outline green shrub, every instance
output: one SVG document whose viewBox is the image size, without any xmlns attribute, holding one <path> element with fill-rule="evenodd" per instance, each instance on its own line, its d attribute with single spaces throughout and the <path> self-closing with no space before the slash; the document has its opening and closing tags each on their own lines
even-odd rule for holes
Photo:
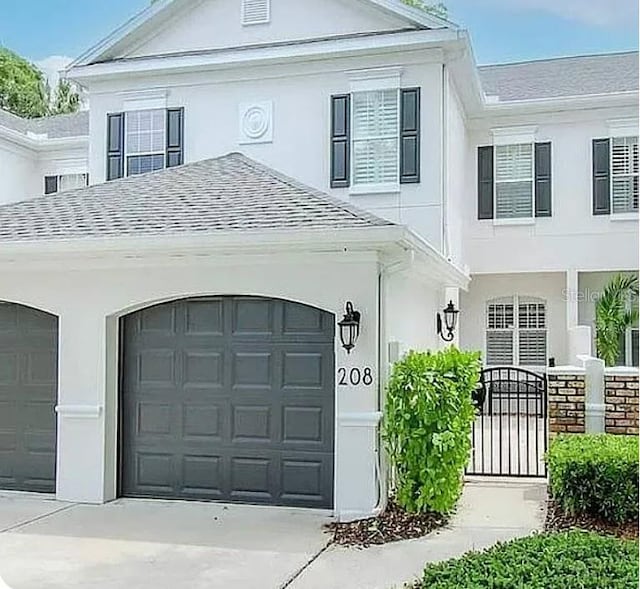
<svg viewBox="0 0 640 589">
<path fill-rule="evenodd" d="M 432 512 L 446 513 L 454 507 L 460 495 L 464 468 L 468 462 L 471 448 L 470 433 L 475 413 L 471 395 L 478 381 L 480 368 L 479 354 L 465 352 L 453 347 L 436 353 L 410 352 L 394 366 L 388 387 L 383 430 L 383 434 L 394 477 L 396 499 L 399 505 L 410 512 Z"/>
<path fill-rule="evenodd" d="M 598 517 L 612 523 L 620 523 L 637 519 L 639 494 L 638 479 L 638 437 L 601 434 L 594 435 L 590 434 L 582 435 L 571 434 L 557 436 L 551 443 L 547 458 L 549 467 L 550 493 L 563 510 L 573 515 L 588 515 Z"/>
<path fill-rule="evenodd" d="M 484 552 L 469 553 L 463 557 L 428 566 L 421 581 L 416 585 L 416 589 L 477 589 L 481 588 L 510 589 L 638 589 L 638 542 L 618 539 L 580 531 L 573 531 L 567 533 L 534 535 L 498 545 Z"/>
</svg>

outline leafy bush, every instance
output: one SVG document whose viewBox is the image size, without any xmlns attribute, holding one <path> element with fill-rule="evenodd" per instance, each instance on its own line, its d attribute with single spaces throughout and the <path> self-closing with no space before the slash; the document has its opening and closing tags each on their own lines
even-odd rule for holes
<svg viewBox="0 0 640 589">
<path fill-rule="evenodd" d="M 573 531 L 568 533 L 534 535 L 498 545 L 484 552 L 469 553 L 463 557 L 427 566 L 422 579 L 415 587 L 419 589 L 474 589 L 481 588 L 504 589 L 625 589 L 638 589 L 638 541 L 622 540 L 582 531 Z"/>
<path fill-rule="evenodd" d="M 429 511 L 445 514 L 454 507 L 461 493 L 463 471 L 469 459 L 471 445 L 470 434 L 475 412 L 471 395 L 478 381 L 480 368 L 479 354 L 461 351 L 453 347 L 436 353 L 412 351 L 394 365 L 387 392 L 383 433 L 394 476 L 396 499 L 399 505 L 408 511 L 419 513 Z"/>
<path fill-rule="evenodd" d="M 572 515 L 588 515 L 598 517 L 612 523 L 621 523 L 636 519 L 638 515 L 639 490 L 638 481 L 639 468 L 638 453 L 638 437 L 603 434 L 578 435 L 572 434 L 558 436 L 551 443 L 547 458 L 549 467 L 550 493 L 564 511 Z"/>
</svg>

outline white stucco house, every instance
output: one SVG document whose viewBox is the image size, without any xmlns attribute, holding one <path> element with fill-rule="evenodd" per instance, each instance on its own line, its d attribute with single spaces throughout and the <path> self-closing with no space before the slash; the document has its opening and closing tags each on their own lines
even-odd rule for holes
<svg viewBox="0 0 640 589">
<path fill-rule="evenodd" d="M 392 0 L 159 0 L 78 58 L 66 73 L 90 95 L 90 112 L 29 122 L 0 111 L 0 489 L 53 492 L 62 500 L 102 503 L 120 496 L 219 500 L 323 508 L 346 520 L 375 513 L 386 496 L 378 430 L 389 363 L 407 348 L 434 349 L 447 345 L 436 332 L 436 316 L 451 299 L 461 311 L 454 342 L 482 351 L 485 364 L 512 364 L 543 370 L 552 358 L 560 364 L 590 349 L 594 302 L 585 293 L 598 291 L 611 273 L 638 269 L 638 73 L 636 52 L 477 67 L 465 29 Z M 351 351 L 344 349 L 339 324 L 348 302 L 360 313 L 359 337 Z M 629 335 L 629 364 L 637 344 L 637 330 Z"/>
</svg>

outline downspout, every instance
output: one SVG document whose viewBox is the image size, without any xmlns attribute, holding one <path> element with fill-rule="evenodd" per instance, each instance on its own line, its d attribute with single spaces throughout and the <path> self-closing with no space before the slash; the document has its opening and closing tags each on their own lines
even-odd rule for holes
<svg viewBox="0 0 640 589">
<path fill-rule="evenodd" d="M 394 274 L 410 269 L 414 262 L 415 252 L 411 249 L 407 260 L 403 260 L 389 264 L 380 264 L 378 276 L 378 287 L 377 308 L 379 325 L 378 330 L 378 341 L 377 360 L 379 376 L 378 381 L 377 411 L 382 413 L 384 419 L 384 407 L 385 393 L 388 380 L 388 352 L 383 353 L 383 348 L 386 344 L 386 311 L 384 294 L 387 287 L 387 279 Z M 378 498 L 376 505 L 372 512 L 372 517 L 377 517 L 386 509 L 388 501 L 387 472 L 385 455 L 381 429 L 379 426 L 377 435 L 375 452 L 377 456 L 375 463 Z"/>
<path fill-rule="evenodd" d="M 441 230 L 441 241 L 442 253 L 446 258 L 450 258 L 449 228 L 448 225 L 448 122 L 447 118 L 448 102 L 447 80 L 448 74 L 445 63 L 443 63 L 441 73 L 441 213 L 442 217 Z"/>
</svg>

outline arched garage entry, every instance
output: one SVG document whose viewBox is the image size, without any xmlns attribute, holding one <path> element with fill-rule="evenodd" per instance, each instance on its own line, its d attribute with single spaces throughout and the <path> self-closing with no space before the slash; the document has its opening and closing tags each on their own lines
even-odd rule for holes
<svg viewBox="0 0 640 589">
<path fill-rule="evenodd" d="M 285 300 L 240 296 L 186 299 L 162 304 L 130 314 L 121 320 L 120 452 L 120 492 L 122 496 L 211 500 L 325 508 L 333 508 L 335 395 L 334 316 L 322 310 Z"/>
<path fill-rule="evenodd" d="M 48 313 L 14 303 L 0 302 L 0 489 L 39 492 L 54 492 L 56 469 L 56 423 L 55 408 L 57 396 L 58 318 Z"/>
</svg>

